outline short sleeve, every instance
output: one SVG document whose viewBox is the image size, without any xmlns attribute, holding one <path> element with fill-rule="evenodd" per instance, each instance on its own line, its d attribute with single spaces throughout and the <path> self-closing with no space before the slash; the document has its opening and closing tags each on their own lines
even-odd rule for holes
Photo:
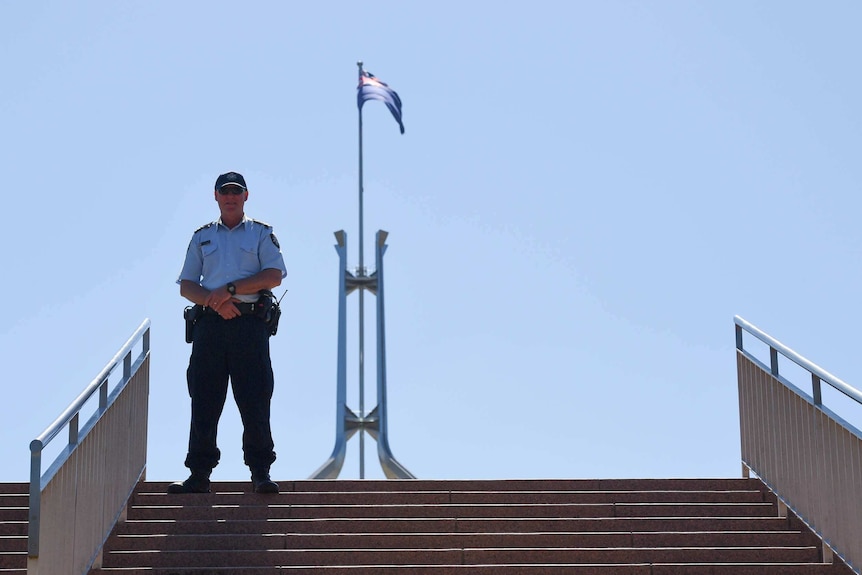
<svg viewBox="0 0 862 575">
<path fill-rule="evenodd" d="M 259 241 L 258 252 L 260 261 L 261 269 L 277 269 L 281 271 L 282 278 L 286 277 L 287 272 L 280 246 L 280 245 L 271 227 L 262 227 L 262 233 Z"/>
<path fill-rule="evenodd" d="M 195 241 L 195 236 L 193 235 L 188 247 L 183 266 L 176 283 L 186 280 L 199 284 L 201 280 L 203 267 L 203 257 L 200 248 Z"/>
</svg>

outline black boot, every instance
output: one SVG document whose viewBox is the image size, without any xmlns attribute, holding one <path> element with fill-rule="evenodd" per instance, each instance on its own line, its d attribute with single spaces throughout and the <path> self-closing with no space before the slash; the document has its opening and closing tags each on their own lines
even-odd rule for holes
<svg viewBox="0 0 862 575">
<path fill-rule="evenodd" d="M 279 488 L 278 484 L 270 479 L 269 470 L 267 469 L 252 469 L 251 478 L 254 492 L 264 494 L 275 494 L 279 493 Z"/>
<path fill-rule="evenodd" d="M 170 484 L 167 489 L 167 493 L 171 494 L 192 493 L 210 493 L 210 477 L 211 471 L 201 470 L 192 470 L 190 477 L 183 481 Z"/>
</svg>

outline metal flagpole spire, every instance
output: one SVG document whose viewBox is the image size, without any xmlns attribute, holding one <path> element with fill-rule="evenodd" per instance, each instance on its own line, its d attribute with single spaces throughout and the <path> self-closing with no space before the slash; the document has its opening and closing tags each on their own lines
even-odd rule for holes
<svg viewBox="0 0 862 575">
<path fill-rule="evenodd" d="M 382 230 L 377 231 L 375 245 L 375 271 L 369 275 L 364 263 L 363 178 L 363 140 L 362 103 L 367 99 L 383 99 L 396 118 L 403 133 L 400 111 L 401 104 L 397 94 L 371 75 L 364 72 L 362 61 L 358 61 L 359 86 L 357 99 L 358 113 L 359 175 L 358 180 L 359 222 L 359 264 L 354 276 L 347 268 L 347 234 L 342 230 L 335 232 L 339 262 L 339 283 L 336 421 L 336 442 L 331 456 L 310 478 L 315 479 L 336 479 L 345 461 L 347 441 L 358 431 L 359 441 L 360 480 L 365 478 L 364 453 L 364 435 L 366 431 L 377 441 L 378 455 L 383 471 L 387 478 L 411 479 L 415 477 L 395 459 L 389 446 L 386 401 L 385 332 L 383 290 L 383 255 L 387 247 L 385 243 L 388 233 Z M 358 289 L 359 296 L 359 414 L 354 413 L 347 405 L 346 379 L 346 295 Z M 364 399 L 364 290 L 370 291 L 376 296 L 377 336 L 377 406 L 366 415 Z M 368 87 L 368 81 L 374 91 L 370 96 L 361 90 Z"/>
<path fill-rule="evenodd" d="M 358 106 L 358 132 L 359 136 L 358 149 L 358 202 L 359 220 L 358 224 L 359 236 L 359 260 L 357 276 L 366 277 L 366 271 L 364 265 L 364 244 L 363 179 L 363 139 L 362 106 Z M 359 371 L 358 375 L 359 397 L 359 418 L 365 418 L 364 401 L 364 290 L 359 289 L 359 315 L 358 319 L 359 339 Z M 364 430 L 360 430 L 359 439 L 359 465 L 360 479 L 364 479 Z M 361 81 L 363 69 L 363 63 L 360 59 L 357 63 L 358 69 L 358 80 Z"/>
</svg>

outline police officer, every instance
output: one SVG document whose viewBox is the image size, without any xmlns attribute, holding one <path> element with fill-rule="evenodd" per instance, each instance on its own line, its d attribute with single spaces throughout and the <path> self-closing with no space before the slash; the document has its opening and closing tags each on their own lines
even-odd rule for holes
<svg viewBox="0 0 862 575">
<path fill-rule="evenodd" d="M 210 474 L 221 458 L 216 439 L 218 422 L 225 404 L 229 379 L 243 425 L 242 444 L 245 464 L 250 467 L 253 490 L 258 493 L 278 493 L 279 486 L 270 479 L 270 467 L 276 458 L 270 424 L 270 408 L 274 382 L 269 346 L 270 331 L 256 304 L 262 290 L 270 290 L 279 285 L 287 273 L 279 244 L 270 225 L 246 217 L 243 209 L 249 194 L 244 177 L 237 172 L 228 172 L 217 177 L 214 196 L 220 211 L 220 219 L 196 229 L 189 244 L 183 267 L 178 280 L 181 295 L 203 309 L 192 330 L 192 350 L 187 373 L 188 390 L 191 397 L 191 421 L 188 452 L 184 463 L 192 473 L 185 481 L 174 483 L 168 487 L 168 493 L 205 493 L 210 491 Z"/>
</svg>

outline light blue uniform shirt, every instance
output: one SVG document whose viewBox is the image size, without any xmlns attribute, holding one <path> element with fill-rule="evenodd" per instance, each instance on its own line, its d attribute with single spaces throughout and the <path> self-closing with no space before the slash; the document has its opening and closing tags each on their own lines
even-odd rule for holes
<svg viewBox="0 0 862 575">
<path fill-rule="evenodd" d="M 279 269 L 284 279 L 287 273 L 280 247 L 270 225 L 248 218 L 244 215 L 242 221 L 233 229 L 228 228 L 218 220 L 202 227 L 195 231 L 189 244 L 183 267 L 177 282 L 185 280 L 192 281 L 211 291 L 224 285 L 253 275 L 264 269 Z M 255 302 L 259 297 L 255 294 L 237 294 L 236 299 L 247 302 Z"/>
</svg>

